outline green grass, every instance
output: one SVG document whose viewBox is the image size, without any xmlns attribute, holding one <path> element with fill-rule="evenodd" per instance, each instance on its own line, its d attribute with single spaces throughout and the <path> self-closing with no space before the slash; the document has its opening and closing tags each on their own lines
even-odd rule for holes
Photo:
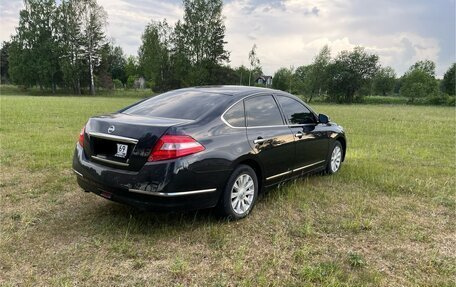
<svg viewBox="0 0 456 287">
<path fill-rule="evenodd" d="M 399 96 L 364 96 L 362 100 L 362 104 L 369 105 L 404 105 L 409 104 L 409 102 L 407 98 Z M 312 100 L 315 103 L 324 103 L 328 101 L 325 98 L 321 97 L 317 97 Z M 304 101 L 306 101 L 306 97 L 302 97 Z"/>
<path fill-rule="evenodd" d="M 38 87 L 34 87 L 26 89 L 25 88 L 13 85 L 0 85 L 0 95 L 21 95 L 36 96 L 45 97 L 49 96 L 60 97 L 73 97 L 74 95 L 72 91 L 68 90 L 63 90 L 59 89 L 53 94 L 47 89 L 40 90 Z M 96 97 L 111 97 L 134 98 L 141 98 L 148 97 L 154 94 L 150 89 L 118 89 L 114 90 L 98 89 L 96 92 Z M 89 97 L 93 98 L 94 96 L 90 95 L 87 90 L 82 90 L 80 97 Z"/>
<path fill-rule="evenodd" d="M 0 148 L 0 285 L 71 285 L 230 286 L 454 286 L 456 267 L 455 193 L 456 149 L 456 121 L 455 108 L 393 105 L 313 105 L 318 112 L 327 114 L 347 130 L 349 151 L 341 172 L 333 176 L 314 175 L 284 185 L 265 195 L 248 218 L 237 222 L 220 221 L 208 211 L 160 214 L 152 212 L 145 213 L 81 192 L 71 171 L 71 159 L 79 131 L 89 116 L 114 111 L 137 100 L 132 97 L 37 97 L 8 95 L 1 97 Z"/>
</svg>

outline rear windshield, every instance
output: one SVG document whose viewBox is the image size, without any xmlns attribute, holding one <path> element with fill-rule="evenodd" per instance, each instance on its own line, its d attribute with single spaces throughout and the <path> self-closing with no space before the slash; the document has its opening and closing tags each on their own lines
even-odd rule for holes
<svg viewBox="0 0 456 287">
<path fill-rule="evenodd" d="M 211 110 L 221 102 L 222 98 L 226 97 L 225 95 L 210 93 L 206 93 L 199 91 L 173 91 L 156 96 L 128 108 L 121 113 L 144 116 L 170 118 L 194 120 Z"/>
</svg>

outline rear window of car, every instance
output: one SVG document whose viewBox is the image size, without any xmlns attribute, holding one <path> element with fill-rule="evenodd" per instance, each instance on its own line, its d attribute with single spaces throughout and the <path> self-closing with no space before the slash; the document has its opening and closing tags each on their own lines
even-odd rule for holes
<svg viewBox="0 0 456 287">
<path fill-rule="evenodd" d="M 173 91 L 156 96 L 123 110 L 122 113 L 142 116 L 157 117 L 181 119 L 194 120 L 205 114 L 216 106 L 220 104 L 221 100 L 226 96 L 221 94 L 207 93 L 199 91 Z"/>
<path fill-rule="evenodd" d="M 283 125 L 282 117 L 279 109 L 275 101 L 271 95 L 266 96 L 258 96 L 245 100 L 245 108 L 247 120 L 247 124 L 249 127 L 262 126 L 270 126 Z"/>
<path fill-rule="evenodd" d="M 242 100 L 234 105 L 227 111 L 226 112 L 223 117 L 228 123 L 234 127 L 245 127 L 244 105 Z"/>
</svg>

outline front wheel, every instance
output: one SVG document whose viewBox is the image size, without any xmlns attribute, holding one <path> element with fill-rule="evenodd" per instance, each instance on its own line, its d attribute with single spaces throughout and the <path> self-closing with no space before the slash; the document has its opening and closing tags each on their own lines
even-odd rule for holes
<svg viewBox="0 0 456 287">
<path fill-rule="evenodd" d="M 328 157 L 328 161 L 326 171 L 329 174 L 333 174 L 339 171 L 340 168 L 342 163 L 343 153 L 343 149 L 341 144 L 339 141 L 335 141 Z"/>
<path fill-rule="evenodd" d="M 244 165 L 240 165 L 232 173 L 225 187 L 218 206 L 217 209 L 220 215 L 226 218 L 237 220 L 246 217 L 250 212 L 252 210 L 257 198 L 258 192 L 258 180 L 255 171 L 250 166 Z"/>
</svg>

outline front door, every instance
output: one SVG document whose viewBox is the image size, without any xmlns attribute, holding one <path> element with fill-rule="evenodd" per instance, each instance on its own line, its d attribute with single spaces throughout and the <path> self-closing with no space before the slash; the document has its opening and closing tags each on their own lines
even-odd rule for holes
<svg viewBox="0 0 456 287">
<path fill-rule="evenodd" d="M 291 175 L 294 163 L 295 148 L 294 143 L 294 138 L 291 131 L 284 122 L 277 104 L 272 95 L 259 95 L 245 99 L 245 108 L 248 140 L 254 151 L 257 155 L 263 167 L 264 176 L 267 185 L 276 183 Z"/>
<path fill-rule="evenodd" d="M 300 102 L 290 97 L 284 96 L 275 96 L 283 111 L 290 129 L 292 131 L 296 144 L 296 159 L 294 169 L 297 172 L 305 172 L 324 165 L 327 157 L 329 140 L 328 141 L 327 132 L 317 122 L 315 115 L 304 105 Z"/>
</svg>

